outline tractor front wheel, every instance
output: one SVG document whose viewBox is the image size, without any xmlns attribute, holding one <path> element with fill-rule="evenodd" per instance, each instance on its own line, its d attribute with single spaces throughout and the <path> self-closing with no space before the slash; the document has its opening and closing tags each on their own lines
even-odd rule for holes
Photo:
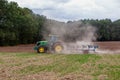
<svg viewBox="0 0 120 80">
<path fill-rule="evenodd" d="M 39 53 L 45 53 L 47 51 L 46 47 L 42 46 L 40 46 L 37 51 Z"/>
</svg>

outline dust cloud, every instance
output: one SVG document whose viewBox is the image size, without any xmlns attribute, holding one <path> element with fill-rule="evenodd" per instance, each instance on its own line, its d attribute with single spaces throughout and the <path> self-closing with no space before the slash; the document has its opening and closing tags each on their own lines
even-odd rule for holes
<svg viewBox="0 0 120 80">
<path fill-rule="evenodd" d="M 66 23 L 64 22 L 60 22 L 53 20 L 47 20 L 44 26 L 43 34 L 45 39 L 47 40 L 49 35 L 57 35 L 59 38 L 60 42 L 62 42 L 64 46 L 64 52 L 62 53 L 81 53 L 83 51 L 82 47 L 84 46 L 93 45 L 92 41 L 95 41 L 97 36 L 96 33 L 96 28 L 92 26 L 89 24 L 84 24 L 80 21 L 73 21 L 73 22 L 71 21 Z"/>
<path fill-rule="evenodd" d="M 91 25 L 86 23 L 87 24 L 85 24 L 80 21 L 70 21 L 66 23 L 65 22 L 61 22 L 53 20 L 47 20 L 45 24 L 44 23 L 44 28 L 42 34 L 43 32 L 44 38 L 45 39 L 47 40 L 49 35 L 55 35 L 59 37 L 59 41 L 61 42 L 64 47 L 64 51 L 61 53 L 66 53 L 64 54 L 69 53 L 71 54 L 76 53 L 74 54 L 79 53 L 84 53 L 84 51 L 89 50 L 89 53 L 99 53 L 97 54 L 101 53 L 100 54 L 104 53 L 102 54 L 109 53 L 119 53 L 120 51 L 120 50 L 115 51 L 105 50 L 104 50 L 99 47 L 102 47 L 98 45 L 93 42 L 96 41 L 97 37 L 97 32 L 96 34 L 97 30 L 96 27 L 92 26 Z M 94 48 L 88 48 L 88 46 L 92 46 Z"/>
<path fill-rule="evenodd" d="M 48 35 L 58 35 L 63 42 L 76 42 L 80 41 L 91 42 L 96 40 L 96 36 L 97 38 L 95 31 L 96 33 L 96 28 L 88 24 L 84 24 L 80 21 L 68 22 L 69 23 L 60 22 L 52 20 L 47 20 L 45 24 L 45 30 L 47 31 L 44 31 L 44 38 L 46 39 Z"/>
<path fill-rule="evenodd" d="M 120 50 L 110 50 L 106 49 L 108 50 L 102 49 L 97 49 L 97 53 L 100 54 L 115 54 L 113 53 L 119 54 L 120 52 Z"/>
</svg>

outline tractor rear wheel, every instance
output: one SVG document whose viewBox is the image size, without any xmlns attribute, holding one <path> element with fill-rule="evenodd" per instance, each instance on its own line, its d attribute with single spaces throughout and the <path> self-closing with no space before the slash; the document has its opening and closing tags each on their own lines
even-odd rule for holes
<svg viewBox="0 0 120 80">
<path fill-rule="evenodd" d="M 37 51 L 39 53 L 45 53 L 47 50 L 47 48 L 43 46 L 40 46 Z"/>
<path fill-rule="evenodd" d="M 63 47 L 62 44 L 58 43 L 55 43 L 53 47 L 54 52 L 55 52 L 59 53 L 63 51 Z"/>
</svg>

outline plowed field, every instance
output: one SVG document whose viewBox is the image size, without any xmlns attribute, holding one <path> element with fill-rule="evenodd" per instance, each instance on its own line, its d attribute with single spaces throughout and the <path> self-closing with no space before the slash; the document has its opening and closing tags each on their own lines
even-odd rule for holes
<svg viewBox="0 0 120 80">
<path fill-rule="evenodd" d="M 27 45 L 23 45 L 11 46 L 4 47 L 0 47 L 0 52 L 35 52 L 33 49 L 33 48 L 35 44 L 31 44 Z M 120 41 L 116 42 L 94 42 L 95 45 L 96 43 L 99 47 L 99 49 L 108 50 L 114 51 L 119 50 L 120 50 Z"/>
</svg>

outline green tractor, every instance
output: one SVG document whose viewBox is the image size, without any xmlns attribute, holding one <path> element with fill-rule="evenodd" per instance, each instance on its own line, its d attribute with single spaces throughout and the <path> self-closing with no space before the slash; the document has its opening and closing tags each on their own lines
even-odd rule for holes
<svg viewBox="0 0 120 80">
<path fill-rule="evenodd" d="M 58 36 L 54 35 L 50 35 L 48 41 L 38 41 L 35 46 L 34 49 L 35 50 L 39 53 L 44 53 L 51 52 L 55 52 L 59 53 L 63 51 L 63 47 L 62 43 L 58 40 Z"/>
</svg>

